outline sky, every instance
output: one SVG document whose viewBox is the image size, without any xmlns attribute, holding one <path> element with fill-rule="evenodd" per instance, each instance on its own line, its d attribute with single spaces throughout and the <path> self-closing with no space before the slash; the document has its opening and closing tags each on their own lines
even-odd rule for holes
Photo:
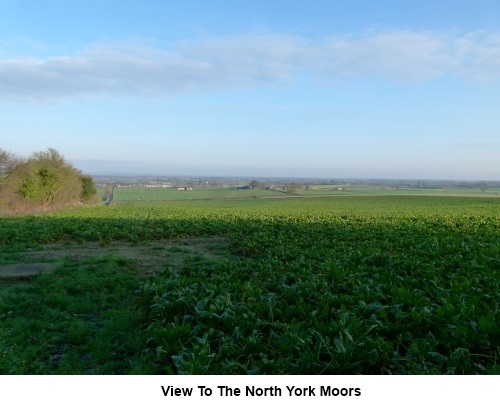
<svg viewBox="0 0 500 405">
<path fill-rule="evenodd" d="M 279 177 L 500 180 L 500 0 L 418 0 L 379 1 L 287 0 L 213 0 L 209 1 L 97 0 L 0 0 L 0 148 L 23 156 L 52 147 L 85 173 L 96 175 L 165 175 Z"/>
</svg>

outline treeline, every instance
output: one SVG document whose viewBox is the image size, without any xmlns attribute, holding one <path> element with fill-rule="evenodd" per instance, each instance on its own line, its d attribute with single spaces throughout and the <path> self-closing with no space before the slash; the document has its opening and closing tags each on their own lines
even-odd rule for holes
<svg viewBox="0 0 500 405">
<path fill-rule="evenodd" d="M 27 158 L 20 157 L 10 152 L 0 149 L 0 211 L 20 212 L 46 210 L 72 205 L 93 203 L 97 201 L 97 192 L 93 179 L 89 176 L 83 174 L 54 149 L 50 148 L 45 151 L 35 152 Z"/>
</svg>

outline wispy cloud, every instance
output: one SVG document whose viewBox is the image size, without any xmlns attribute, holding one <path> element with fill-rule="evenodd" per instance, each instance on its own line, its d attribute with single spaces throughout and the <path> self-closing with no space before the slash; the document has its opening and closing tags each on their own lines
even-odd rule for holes
<svg viewBox="0 0 500 405">
<path fill-rule="evenodd" d="M 300 74 L 310 74 L 320 77 L 346 78 L 375 77 L 401 81 L 423 81 L 449 76 L 469 80 L 492 81 L 500 80 L 500 33 L 475 32 L 462 35 L 448 35 L 432 32 L 410 31 L 395 31 L 325 38 L 313 42 L 298 36 L 282 35 L 252 35 L 206 39 L 179 42 L 169 49 L 104 45 L 94 46 L 72 55 L 44 58 L 21 57 L 0 59 L 0 100 L 16 102 L 52 102 L 78 97 L 95 97 L 103 94 L 159 97 L 189 92 L 236 89 L 265 84 L 280 84 L 292 81 Z"/>
<path fill-rule="evenodd" d="M 431 79 L 449 73 L 456 62 L 453 53 L 453 45 L 449 43 L 439 35 L 422 32 L 400 31 L 401 32 L 382 33 L 360 37 L 331 38 L 319 47 L 320 54 L 318 59 L 327 73 L 336 76 L 381 76 L 391 79 L 408 81 Z"/>
<path fill-rule="evenodd" d="M 500 33 L 490 34 L 472 33 L 455 39 L 453 44 L 455 57 L 457 61 L 455 67 L 458 74 L 468 78 L 480 80 L 496 80 L 500 79 Z"/>
</svg>

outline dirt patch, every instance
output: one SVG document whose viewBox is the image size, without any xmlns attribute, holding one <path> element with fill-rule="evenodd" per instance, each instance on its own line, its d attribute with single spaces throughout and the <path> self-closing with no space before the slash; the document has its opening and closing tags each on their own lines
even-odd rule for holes
<svg viewBox="0 0 500 405">
<path fill-rule="evenodd" d="M 28 249 L 21 254 L 23 263 L 19 263 L 0 266 L 0 269 L 4 267 L 10 271 L 24 268 L 29 272 L 28 267 L 32 266 L 34 274 L 37 274 L 36 265 L 43 270 L 40 265 L 50 268 L 58 263 L 38 263 L 38 261 L 45 262 L 52 262 L 67 259 L 80 260 L 109 255 L 118 256 L 132 259 L 145 273 L 149 273 L 164 270 L 168 267 L 181 268 L 189 261 L 198 260 L 220 261 L 232 256 L 229 240 L 223 238 L 193 238 L 189 239 L 161 240 L 138 244 L 132 244 L 128 242 L 114 241 L 106 245 L 92 242 L 81 244 L 64 244 L 60 243 L 43 245 L 35 249 Z"/>
<path fill-rule="evenodd" d="M 52 272 L 60 263 L 21 263 L 0 265 L 0 278 L 16 278 L 31 277 L 39 274 Z"/>
</svg>

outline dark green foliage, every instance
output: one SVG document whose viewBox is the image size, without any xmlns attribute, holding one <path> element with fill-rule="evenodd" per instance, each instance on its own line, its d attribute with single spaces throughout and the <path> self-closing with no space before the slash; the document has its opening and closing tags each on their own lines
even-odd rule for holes
<svg viewBox="0 0 500 405">
<path fill-rule="evenodd" d="M 96 187 L 92 178 L 93 177 L 83 175 L 80 178 L 82 185 L 81 201 L 85 203 L 88 203 L 96 199 L 97 193 Z"/>
<path fill-rule="evenodd" d="M 387 374 L 498 374 L 500 331 L 500 199 L 387 197 L 347 198 L 291 200 L 225 208 L 147 207 L 103 207 L 50 215 L 0 220 L 0 244 L 9 245 L 44 243 L 67 240 L 104 242 L 119 239 L 137 243 L 155 239 L 206 236 L 222 236 L 231 240 L 235 260 L 211 261 L 195 256 L 181 267 L 158 268 L 158 273 L 139 285 L 136 306 L 146 314 L 143 320 L 145 339 L 142 361 L 156 373 L 219 374 L 339 374 L 344 373 Z M 74 323 L 67 337 L 75 347 L 86 344 L 77 337 L 85 334 L 84 325 Z M 65 293 L 76 296 L 84 291 L 72 283 Z M 35 320 L 26 321 L 25 330 L 33 330 Z"/>
<path fill-rule="evenodd" d="M 19 188 L 19 194 L 25 199 L 31 199 L 36 198 L 38 194 L 38 190 L 35 179 L 31 178 L 32 177 L 28 177 L 23 180 L 22 181 Z"/>
<path fill-rule="evenodd" d="M 401 220 L 398 224 L 383 218 L 331 218 L 327 221 L 301 222 L 289 217 L 267 225 L 263 223 L 246 224 L 235 244 L 249 259 L 234 263 L 214 263 L 189 267 L 181 271 L 169 270 L 143 287 L 150 307 L 152 339 L 150 343 L 165 371 L 180 373 L 330 373 L 467 374 L 495 372 L 500 332 L 498 325 L 500 295 L 499 284 L 499 237 L 496 220 L 480 230 L 468 219 L 449 225 L 444 221 L 417 219 Z M 167 331 L 183 331 L 182 346 L 172 344 L 171 335 L 163 335 Z M 468 230 L 463 233 L 455 228 L 459 224 Z"/>
<path fill-rule="evenodd" d="M 154 371 L 151 367 L 140 365 L 138 361 L 141 354 L 144 337 L 141 330 L 142 312 L 134 306 L 137 282 L 131 262 L 120 258 L 103 257 L 79 262 L 68 261 L 53 274 L 40 276 L 32 282 L 17 283 L 0 288 L 0 374 L 124 374 L 133 372 L 146 373 Z"/>
</svg>

